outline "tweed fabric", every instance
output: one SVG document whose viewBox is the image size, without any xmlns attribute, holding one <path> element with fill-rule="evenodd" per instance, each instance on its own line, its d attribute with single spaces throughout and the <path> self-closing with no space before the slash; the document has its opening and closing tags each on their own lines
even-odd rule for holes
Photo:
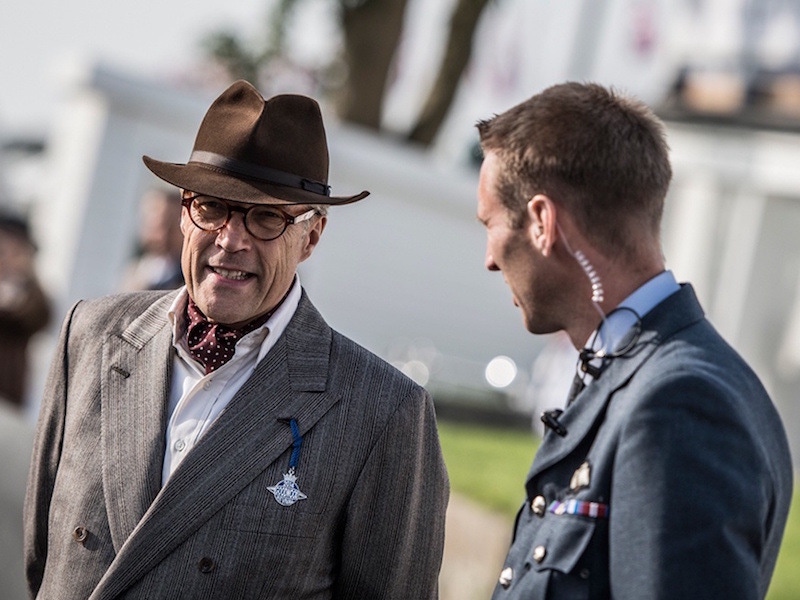
<svg viewBox="0 0 800 600">
<path fill-rule="evenodd" d="M 161 477 L 172 355 L 172 333 L 166 313 L 176 293 L 144 292 L 78 303 L 67 315 L 46 387 L 36 437 L 24 515 L 27 578 L 31 595 L 41 600 L 182 599 L 245 598 L 251 599 L 414 598 L 435 600 L 443 547 L 448 487 L 431 400 L 427 392 L 374 355 L 330 328 L 304 294 L 288 327 L 223 412 L 162 488 Z M 289 463 L 294 439 L 285 419 L 296 418 L 304 445 L 295 474 L 306 499 L 289 507 L 281 506 L 268 489 L 281 481 Z M 85 534 L 80 541 L 73 535 L 79 526 Z"/>
</svg>

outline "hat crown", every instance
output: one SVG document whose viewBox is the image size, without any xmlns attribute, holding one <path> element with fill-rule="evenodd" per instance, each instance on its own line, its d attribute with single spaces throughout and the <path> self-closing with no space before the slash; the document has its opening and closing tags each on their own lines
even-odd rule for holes
<svg viewBox="0 0 800 600">
<path fill-rule="evenodd" d="M 278 170 L 322 183 L 327 183 L 329 166 L 326 136 L 318 103 L 313 99 L 300 95 L 284 94 L 265 100 L 257 90 L 247 82 L 242 80 L 236 82 L 214 101 L 203 119 L 196 138 L 194 149 L 214 153 L 230 159 Z"/>
<path fill-rule="evenodd" d="M 319 104 L 313 99 L 302 95 L 282 94 L 267 100 L 249 83 L 241 79 L 233 84 L 212 103 L 201 123 L 189 161 L 183 164 L 165 162 L 143 155 L 143 162 L 156 176 L 176 186 L 192 192 L 248 203 L 327 204 L 341 205 L 358 201 L 369 195 L 368 191 L 348 196 L 333 196 L 328 182 L 329 160 L 326 136 Z"/>
</svg>

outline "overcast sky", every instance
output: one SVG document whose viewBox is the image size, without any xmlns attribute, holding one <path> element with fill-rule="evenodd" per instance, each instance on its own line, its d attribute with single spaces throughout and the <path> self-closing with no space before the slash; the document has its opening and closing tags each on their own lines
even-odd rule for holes
<svg viewBox="0 0 800 600">
<path fill-rule="evenodd" d="M 263 32 L 268 11 L 278 0 L 134 0 L 5 0 L 0 22 L 0 132 L 46 132 L 56 116 L 62 79 L 72 65 L 87 67 L 97 60 L 128 74 L 169 79 L 186 72 L 200 57 L 199 41 L 210 31 L 230 28 L 250 39 Z M 730 62 L 731 43 L 737 39 L 743 0 L 705 0 L 701 3 L 671 0 L 609 0 L 604 9 L 609 27 L 586 56 L 597 57 L 592 76 L 603 82 L 620 85 L 648 101 L 656 99 L 671 78 L 676 47 L 693 59 L 707 54 L 718 63 Z M 579 12 L 586 0 L 506 0 L 492 5 L 490 35 L 484 35 L 473 56 L 477 60 L 471 71 L 475 86 L 469 99 L 485 112 L 484 104 L 495 109 L 507 108 L 507 100 L 517 100 L 567 75 L 570 58 L 585 36 L 579 30 Z M 401 127 L 417 112 L 409 98 L 424 91 L 436 60 L 437 33 L 446 25 L 453 0 L 409 0 L 407 19 L 415 43 L 406 44 L 393 99 L 390 95 L 387 111 Z M 327 53 L 336 29 L 331 0 L 305 0 L 299 4 L 303 16 L 295 20 L 303 26 L 295 29 L 296 46 L 312 54 Z M 800 6 L 800 0 L 792 0 L 771 22 L 763 38 L 782 48 L 782 55 L 796 48 L 800 10 L 790 11 L 789 7 Z M 631 40 L 640 36 L 642 28 L 655 34 L 652 55 L 641 57 L 632 52 Z M 520 87 L 519 93 L 502 98 L 502 85 Z M 702 5 L 705 10 L 688 15 L 688 6 Z"/>
<path fill-rule="evenodd" d="M 228 2 L 213 0 L 138 0 L 134 2 L 114 0 L 8 0 L 4 5 L 0 22 L 0 117 L 0 128 L 13 130 L 34 128 L 45 130 L 58 100 L 58 76 L 69 64 L 89 60 L 101 60 L 136 73 L 159 75 L 169 75 L 192 63 L 198 52 L 197 45 L 203 34 L 222 27 L 231 27 L 243 32 L 256 32 L 261 27 L 269 0 L 235 0 Z"/>
</svg>

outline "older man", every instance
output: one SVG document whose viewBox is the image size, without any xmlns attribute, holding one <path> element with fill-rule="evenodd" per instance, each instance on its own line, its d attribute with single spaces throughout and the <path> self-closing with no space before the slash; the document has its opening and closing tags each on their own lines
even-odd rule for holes
<svg viewBox="0 0 800 600">
<path fill-rule="evenodd" d="M 369 192 L 334 198 L 328 185 L 328 152 L 320 110 L 315 100 L 287 94 L 265 100 L 249 83 L 237 81 L 213 103 L 202 122 L 188 164 L 171 164 L 143 157 L 155 175 L 182 189 L 183 274 L 187 285 L 176 292 L 143 292 L 78 303 L 67 315 L 47 385 L 37 434 L 26 507 L 27 574 L 31 593 L 41 599 L 182 598 L 436 598 L 448 489 L 430 396 L 390 366 L 327 326 L 302 289 L 295 269 L 315 250 L 326 224 L 326 207 L 360 201 Z"/>
<path fill-rule="evenodd" d="M 27 403 L 27 384 L 29 361 L 28 351 L 31 340 L 48 325 L 51 313 L 50 301 L 36 273 L 35 264 L 36 247 L 26 220 L 14 214 L 0 213 L 0 399 L 22 409 Z"/>
<path fill-rule="evenodd" d="M 645 105 L 597 85 L 569 83 L 552 87 L 478 126 L 485 157 L 479 180 L 478 217 L 487 230 L 486 268 L 502 272 L 530 333 L 566 332 L 580 353 L 579 376 L 565 407 L 541 415 L 547 430 L 525 484 L 527 497 L 516 522 L 513 541 L 495 591 L 494 599 L 763 599 L 776 561 L 791 498 L 792 470 L 786 437 L 777 412 L 754 373 L 705 318 L 690 284 L 679 285 L 665 266 L 660 243 L 660 220 L 671 173 L 663 126 Z"/>
</svg>

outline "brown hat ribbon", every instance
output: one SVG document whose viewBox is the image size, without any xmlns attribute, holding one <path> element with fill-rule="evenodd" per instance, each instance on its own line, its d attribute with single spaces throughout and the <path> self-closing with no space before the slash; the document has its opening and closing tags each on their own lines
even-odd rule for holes
<svg viewBox="0 0 800 600">
<path fill-rule="evenodd" d="M 271 183 L 297 188 L 330 197 L 331 187 L 323 183 L 300 177 L 296 175 L 268 167 L 245 162 L 207 151 L 194 150 L 191 154 L 189 162 L 205 164 L 247 177 Z"/>
</svg>

